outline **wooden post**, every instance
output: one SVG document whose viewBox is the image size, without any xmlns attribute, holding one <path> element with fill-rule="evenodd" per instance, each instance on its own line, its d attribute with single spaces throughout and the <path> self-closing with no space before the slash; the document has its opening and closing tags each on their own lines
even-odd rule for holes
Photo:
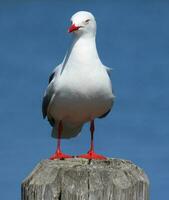
<svg viewBox="0 0 169 200">
<path fill-rule="evenodd" d="M 23 181 L 22 186 L 22 200 L 149 200 L 149 182 L 147 177 L 143 170 L 135 165 L 129 161 L 117 159 L 108 159 L 104 161 L 99 161 L 93 160 L 89 161 L 85 159 L 77 158 L 61 160 L 56 160 L 52 161 L 48 160 L 41 161 L 35 168 L 29 176 Z"/>
</svg>

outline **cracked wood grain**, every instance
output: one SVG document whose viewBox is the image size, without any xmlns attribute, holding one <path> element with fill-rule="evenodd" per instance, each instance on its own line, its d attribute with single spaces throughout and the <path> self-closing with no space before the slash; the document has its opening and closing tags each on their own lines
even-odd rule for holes
<svg viewBox="0 0 169 200">
<path fill-rule="evenodd" d="M 60 160 L 56 160 L 52 161 L 48 160 L 41 161 L 30 174 L 23 182 L 21 188 L 22 188 L 21 195 L 23 200 L 149 200 L 149 183 L 148 178 L 142 169 L 135 165 L 129 161 L 117 159 L 109 159 L 102 161 L 91 160 L 90 163 L 88 160 L 79 158 L 74 158 L 72 159 Z"/>
</svg>

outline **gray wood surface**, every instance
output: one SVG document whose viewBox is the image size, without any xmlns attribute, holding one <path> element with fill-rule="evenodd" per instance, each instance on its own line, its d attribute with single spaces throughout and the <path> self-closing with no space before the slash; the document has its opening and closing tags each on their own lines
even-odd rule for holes
<svg viewBox="0 0 169 200">
<path fill-rule="evenodd" d="M 103 161 L 99 161 L 93 160 L 89 161 L 85 159 L 77 158 L 72 159 L 60 160 L 49 161 L 51 160 L 44 160 L 39 163 L 27 178 L 23 181 L 22 186 L 22 200 L 149 200 L 149 182 L 147 177 L 143 170 L 135 165 L 129 161 L 117 159 L 110 159 Z"/>
</svg>

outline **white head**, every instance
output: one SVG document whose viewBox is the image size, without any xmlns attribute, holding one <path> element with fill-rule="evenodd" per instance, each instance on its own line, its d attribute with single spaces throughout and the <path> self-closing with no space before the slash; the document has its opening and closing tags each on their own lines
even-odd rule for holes
<svg viewBox="0 0 169 200">
<path fill-rule="evenodd" d="M 80 11 L 76 13 L 71 17 L 71 22 L 72 24 L 68 30 L 69 33 L 72 32 L 76 35 L 80 36 L 82 35 L 91 36 L 95 36 L 96 32 L 96 22 L 94 17 L 90 12 L 84 11 Z"/>
</svg>

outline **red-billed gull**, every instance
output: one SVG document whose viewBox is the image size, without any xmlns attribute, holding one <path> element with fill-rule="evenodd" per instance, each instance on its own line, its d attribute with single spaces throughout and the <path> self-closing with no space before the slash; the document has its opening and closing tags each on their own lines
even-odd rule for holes
<svg viewBox="0 0 169 200">
<path fill-rule="evenodd" d="M 49 159 L 57 159 L 70 158 L 71 156 L 62 153 L 60 145 L 61 138 L 68 138 L 75 137 L 81 130 L 85 122 L 90 122 L 91 140 L 90 150 L 85 154 L 77 157 L 80 157 L 90 159 L 105 159 L 105 157 L 94 152 L 93 133 L 94 135 L 94 118 L 103 118 L 108 114 L 112 107 L 114 100 L 111 83 L 108 72 L 109 68 L 103 65 L 99 58 L 95 43 L 96 29 L 96 22 L 94 17 L 90 12 L 84 11 L 80 11 L 71 16 L 71 25 L 68 32 L 73 34 L 73 40 L 71 46 L 62 63 L 55 68 L 49 79 L 49 84 L 45 92 L 42 105 L 42 109 L 44 118 L 47 116 L 48 120 L 52 126 L 52 136 L 58 139 L 56 153 Z"/>
</svg>

